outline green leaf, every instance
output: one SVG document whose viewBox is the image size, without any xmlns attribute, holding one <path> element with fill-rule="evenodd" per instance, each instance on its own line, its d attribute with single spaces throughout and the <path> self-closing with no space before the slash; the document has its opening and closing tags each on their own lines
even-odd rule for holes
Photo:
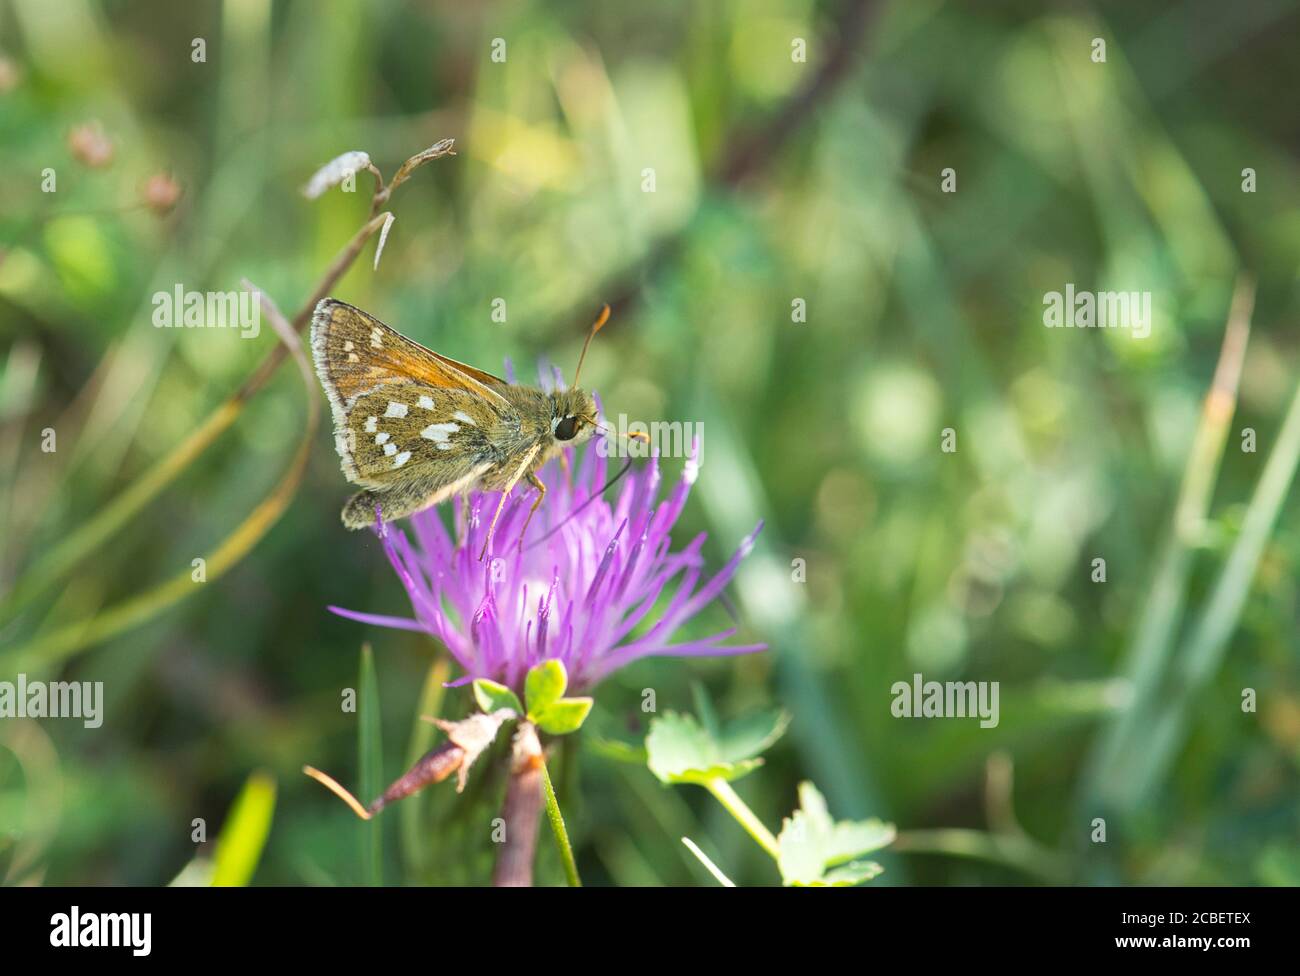
<svg viewBox="0 0 1300 976">
<path fill-rule="evenodd" d="M 757 741 L 753 736 L 731 737 L 729 729 L 723 729 L 717 739 L 692 716 L 670 712 L 653 720 L 646 742 L 648 768 L 663 782 L 704 784 L 713 779 L 736 780 L 763 764 L 747 749 Z"/>
<path fill-rule="evenodd" d="M 211 882 L 213 886 L 246 886 L 251 879 L 259 862 L 271 825 L 275 804 L 276 788 L 274 780 L 265 772 L 255 772 L 248 778 L 236 799 L 217 839 Z"/>
<path fill-rule="evenodd" d="M 589 697 L 562 698 L 543 710 L 536 718 L 537 726 L 550 735 L 563 735 L 576 731 L 586 719 L 593 705 L 593 699 Z"/>
<path fill-rule="evenodd" d="M 518 715 L 524 714 L 524 709 L 515 693 L 505 686 L 489 679 L 481 678 L 473 681 L 473 689 L 476 702 L 484 713 L 491 714 L 503 708 L 512 710 Z"/>
<path fill-rule="evenodd" d="M 525 698 L 527 705 L 527 717 L 536 723 L 540 714 L 561 698 L 567 686 L 567 672 L 562 662 L 552 659 L 541 663 L 529 670 L 525 680 Z"/>
<path fill-rule="evenodd" d="M 742 717 L 722 727 L 718 733 L 718 744 L 723 754 L 732 760 L 745 759 L 759 755 L 781 738 L 790 723 L 791 717 L 789 713 L 781 710 L 765 710 Z"/>
<path fill-rule="evenodd" d="M 863 854 L 885 847 L 895 839 L 895 827 L 876 819 L 854 822 L 836 822 L 832 819 L 823 796 L 810 781 L 799 785 L 800 809 L 784 820 L 782 830 L 778 838 L 779 852 L 778 865 L 786 886 L 843 886 L 854 885 L 877 876 L 883 869 L 874 862 L 853 860 Z"/>
</svg>

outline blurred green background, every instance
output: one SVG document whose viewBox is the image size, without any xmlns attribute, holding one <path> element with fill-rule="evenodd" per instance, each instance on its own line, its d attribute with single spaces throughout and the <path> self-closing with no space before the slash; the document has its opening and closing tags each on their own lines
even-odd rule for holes
<svg viewBox="0 0 1300 976">
<path fill-rule="evenodd" d="M 17 674 L 105 682 L 105 724 L 0 720 L 0 877 L 12 883 L 167 883 L 187 869 L 202 881 L 223 824 L 230 854 L 257 858 L 259 824 L 275 809 L 252 883 L 485 883 L 500 775 L 487 770 L 463 799 L 445 785 L 382 816 L 378 864 L 371 831 L 299 771 L 308 762 L 357 787 L 357 716 L 339 711 L 340 689 L 357 686 L 361 642 L 373 642 L 386 783 L 405 769 L 437 646 L 420 635 L 371 629 L 327 614 L 326 604 L 404 615 L 407 600 L 375 541 L 338 525 L 346 488 L 327 431 L 318 431 L 294 500 L 242 561 L 116 634 L 83 629 L 211 552 L 286 476 L 307 414 L 292 363 L 281 368 L 232 425 L 132 518 L 13 607 L 13 596 L 76 530 L 130 491 L 251 375 L 277 337 L 151 327 L 155 291 L 235 289 L 247 275 L 292 315 L 368 212 L 370 182 L 308 202 L 299 191 L 316 168 L 346 150 L 366 150 L 385 175 L 433 141 L 455 137 L 459 155 L 421 168 L 390 202 L 397 217 L 377 272 L 371 245 L 332 292 L 444 353 L 494 370 L 508 356 L 526 377 L 542 355 L 571 370 L 586 325 L 604 300 L 616 308 L 584 371 L 612 416 L 704 422 L 705 466 L 677 538 L 705 529 L 716 566 L 760 517 L 768 528 L 732 592 L 744 639 L 770 641 L 770 653 L 720 662 L 641 662 L 598 688 L 595 720 L 559 758 L 557 780 L 586 883 L 713 884 L 678 839 L 688 834 L 739 883 L 777 883 L 771 863 L 701 789 L 661 787 L 648 772 L 591 748 L 597 736 L 635 741 L 645 729 L 641 689 L 655 688 L 659 709 L 691 709 L 691 682 L 704 683 L 724 716 L 778 703 L 795 715 L 789 734 L 737 789 L 773 830 L 811 776 L 839 816 L 888 818 L 904 835 L 878 883 L 1300 884 L 1300 663 L 1297 658 L 1297 504 L 1287 498 L 1300 432 L 1285 424 L 1297 381 L 1297 6 L 1293 3 L 1081 4 L 728 0 L 700 4 L 0 1 L 0 611 L 0 681 Z M 1252 323 L 1220 465 L 1192 446 L 1241 272 L 1255 282 Z M 890 685 L 919 671 L 929 679 L 1000 681 L 1001 724 L 892 718 Z M 1151 290 L 1154 332 L 1044 329 L 1042 296 L 1065 286 Z M 558 860 L 543 827 L 538 880 L 559 882 Z M 464 689 L 447 692 L 444 715 L 469 709 Z M 1184 473 L 1189 520 L 1172 533 Z M 957 431 L 958 451 L 939 451 L 945 427 Z M 193 819 L 205 819 L 209 843 L 195 847 Z"/>
</svg>

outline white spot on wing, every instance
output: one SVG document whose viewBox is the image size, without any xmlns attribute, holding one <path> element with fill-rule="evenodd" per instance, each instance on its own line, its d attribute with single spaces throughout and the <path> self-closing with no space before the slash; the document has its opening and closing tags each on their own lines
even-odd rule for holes
<svg viewBox="0 0 1300 976">
<path fill-rule="evenodd" d="M 460 428 L 458 424 L 452 423 L 435 423 L 428 426 L 421 432 L 421 436 L 437 443 L 440 448 L 445 445 L 450 434 L 457 432 Z"/>
<path fill-rule="evenodd" d="M 397 453 L 397 448 L 396 444 L 391 442 L 383 445 L 385 455 L 392 456 Z"/>
<path fill-rule="evenodd" d="M 407 405 L 394 401 L 389 401 L 384 417 L 393 418 L 404 418 L 407 414 L 409 409 Z"/>
<path fill-rule="evenodd" d="M 472 425 L 476 425 L 474 420 L 462 410 L 458 410 L 452 415 L 457 419 L 465 423 Z"/>
<path fill-rule="evenodd" d="M 368 417 L 364 426 L 365 433 L 374 433 L 377 429 L 377 417 L 373 416 Z"/>
<path fill-rule="evenodd" d="M 375 436 L 375 443 L 378 445 L 384 445 L 389 439 L 391 435 L 387 432 L 381 432 Z"/>
<path fill-rule="evenodd" d="M 396 455 L 394 459 L 393 467 L 398 468 L 404 465 L 409 459 L 412 453 L 408 451 L 403 451 Z"/>
<path fill-rule="evenodd" d="M 432 398 L 426 395 L 421 395 L 418 401 L 418 405 L 421 409 L 430 410 L 434 409 L 434 402 Z"/>
</svg>

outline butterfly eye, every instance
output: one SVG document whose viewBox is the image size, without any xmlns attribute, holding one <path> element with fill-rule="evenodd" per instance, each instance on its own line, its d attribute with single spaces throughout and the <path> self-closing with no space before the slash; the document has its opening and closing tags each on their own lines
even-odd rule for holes
<svg viewBox="0 0 1300 976">
<path fill-rule="evenodd" d="M 573 439 L 578 431 L 578 418 L 574 416 L 567 416 L 560 420 L 555 428 L 554 435 L 557 440 L 566 441 Z"/>
</svg>

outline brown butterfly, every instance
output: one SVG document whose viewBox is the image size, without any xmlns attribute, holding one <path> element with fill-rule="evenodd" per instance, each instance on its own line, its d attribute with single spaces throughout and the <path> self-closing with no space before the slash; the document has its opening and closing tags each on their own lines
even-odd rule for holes
<svg viewBox="0 0 1300 976">
<path fill-rule="evenodd" d="M 547 489 L 535 472 L 566 445 L 584 442 L 597 425 L 597 411 L 591 394 L 576 387 L 551 392 L 516 384 L 438 354 L 405 337 L 362 310 L 329 297 L 318 304 L 312 319 L 311 342 L 316 369 L 333 410 L 336 447 L 347 479 L 364 489 L 350 498 L 342 510 L 342 523 L 352 530 L 374 525 L 377 506 L 384 520 L 391 521 L 431 507 L 459 492 L 477 489 L 503 492 L 479 558 L 486 553 L 507 495 L 522 478 L 539 491 L 528 518 L 542 502 Z M 592 338 L 608 319 L 608 305 L 588 334 L 582 353 L 583 359 Z"/>
</svg>

